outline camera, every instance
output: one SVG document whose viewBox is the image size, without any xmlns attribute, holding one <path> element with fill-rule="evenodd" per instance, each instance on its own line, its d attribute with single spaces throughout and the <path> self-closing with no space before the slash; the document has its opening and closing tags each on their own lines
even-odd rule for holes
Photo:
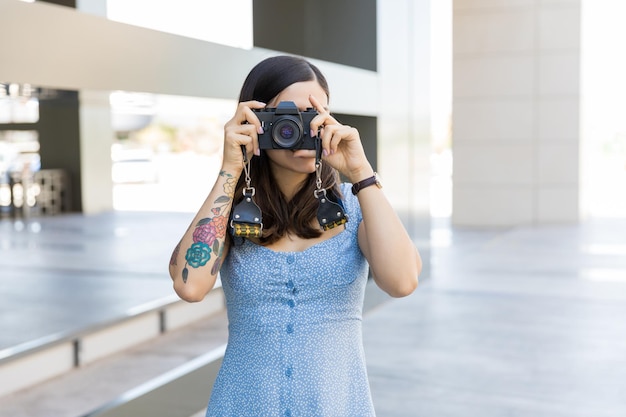
<svg viewBox="0 0 626 417">
<path fill-rule="evenodd" d="M 275 108 L 253 109 L 262 125 L 264 133 L 258 135 L 259 145 L 260 149 L 289 149 L 293 150 L 302 149 L 316 149 L 315 142 L 316 136 L 311 137 L 310 132 L 310 123 L 314 117 L 319 113 L 313 108 L 308 108 L 301 113 L 293 101 L 281 101 Z"/>
</svg>

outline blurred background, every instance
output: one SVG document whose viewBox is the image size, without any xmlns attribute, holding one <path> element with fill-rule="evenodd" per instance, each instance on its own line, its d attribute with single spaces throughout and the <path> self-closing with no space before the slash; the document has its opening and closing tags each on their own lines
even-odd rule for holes
<svg viewBox="0 0 626 417">
<path fill-rule="evenodd" d="M 623 315 L 626 278 L 624 227 L 626 219 L 626 54 L 624 50 L 626 3 L 621 0 L 65 0 L 34 1 L 0 0 L 0 251 L 0 417 L 156 415 L 188 417 L 201 408 L 210 386 L 193 393 L 193 371 L 203 372 L 201 381 L 213 379 L 226 333 L 221 288 L 217 288 L 201 306 L 185 305 L 173 295 L 165 267 L 171 250 L 211 188 L 220 168 L 224 124 L 232 116 L 241 84 L 252 66 L 266 57 L 284 53 L 305 56 L 326 74 L 331 88 L 330 109 L 340 121 L 359 128 L 368 157 L 383 180 L 385 190 L 424 258 L 423 287 L 416 305 L 398 303 L 371 316 L 372 335 L 395 330 L 399 345 L 395 362 L 377 338 L 366 339 L 374 397 L 386 416 L 453 415 L 613 416 L 626 409 L 623 392 L 611 384 L 622 376 L 624 331 L 610 320 Z M 522 335 L 517 350 L 521 370 L 508 368 L 512 361 L 490 362 L 492 357 L 512 351 L 458 353 L 493 337 L 499 347 L 514 339 L 506 326 L 523 318 L 544 333 Z M 485 366 L 463 375 L 456 355 L 471 362 L 485 354 L 484 363 L 498 363 L 504 372 L 487 382 L 478 403 L 460 398 L 452 410 L 438 397 L 474 396 Z M 560 336 L 548 365 L 530 347 L 545 343 L 546 334 Z M 433 370 L 415 359 L 415 350 L 447 355 Z M 480 341 L 469 317 L 482 313 L 493 326 Z M 441 335 L 428 326 L 444 316 L 459 333 Z M 574 357 L 600 361 L 606 367 L 582 370 L 566 361 Z M 583 353 L 570 351 L 582 333 L 598 342 Z M 99 396 L 81 397 L 80 386 L 97 379 Z M 599 369 L 609 374 L 606 386 L 591 385 L 593 373 Z M 555 394 L 544 402 L 540 394 L 524 391 L 531 385 Z M 372 291 L 370 308 L 389 301 Z M 500 387 L 511 390 L 495 401 L 489 394 Z M 407 326 L 431 338 L 411 339 Z M 58 396 L 82 398 L 62 407 Z M 560 374 L 571 369 L 571 392 Z M 419 375 L 401 378 L 407 365 Z M 441 375 L 451 377 L 433 388 L 432 381 Z M 163 404 L 174 397 L 178 411 Z M 546 379 L 537 369 L 555 370 Z M 454 368 L 441 374 L 443 362 Z"/>
<path fill-rule="evenodd" d="M 619 1 L 576 2 L 575 22 L 565 22 L 562 16 L 553 16 L 554 22 L 549 21 L 551 12 L 543 12 L 536 23 L 530 22 L 527 11 L 519 9 L 518 22 L 527 29 L 532 25 L 544 24 L 534 36 L 519 31 L 515 43 L 497 44 L 495 35 L 486 32 L 472 40 L 462 34 L 454 55 L 452 0 L 429 3 L 427 27 L 407 26 L 407 30 L 426 31 L 428 42 L 413 46 L 424 48 L 411 79 L 421 87 L 415 98 L 430 105 L 419 114 L 422 127 L 413 130 L 428 130 L 429 211 L 435 217 L 451 217 L 453 212 L 453 75 L 453 54 L 461 66 L 482 54 L 486 60 L 512 51 L 521 56 L 535 50 L 546 55 L 547 48 L 535 44 L 543 39 L 565 38 L 563 28 L 574 31 L 568 49 L 561 45 L 553 46 L 553 55 L 562 57 L 576 50 L 571 67 L 563 68 L 575 82 L 575 90 L 538 94 L 552 101 L 575 96 L 578 104 L 569 103 L 573 117 L 552 123 L 568 123 L 576 136 L 576 150 L 570 145 L 545 149 L 534 163 L 548 165 L 543 171 L 576 170 L 562 180 L 576 183 L 578 201 L 570 200 L 578 209 L 568 212 L 568 221 L 591 216 L 622 217 L 626 212 L 623 198 L 625 154 L 623 110 L 624 84 L 620 78 L 626 64 L 623 54 L 614 53 L 621 38 L 619 20 L 625 13 Z M 193 192 L 199 181 L 210 184 L 221 149 L 221 127 L 231 114 L 234 105 L 233 98 L 218 98 L 117 90 L 108 92 L 112 135 L 110 146 L 111 201 L 101 203 L 116 210 L 193 211 L 201 201 L 201 193 Z M 211 2 L 150 2 L 150 13 L 145 12 L 148 3 L 138 0 L 78 1 L 75 7 L 84 12 L 101 14 L 111 20 L 246 50 L 254 49 L 252 1 L 233 1 L 219 6 Z M 53 93 L 51 86 L 34 84 L 27 77 L 15 75 L 22 80 L 0 79 L 0 207 L 6 215 L 13 203 L 20 207 L 22 195 L 18 184 L 12 202 L 9 178 L 18 176 L 23 171 L 34 173 L 42 168 L 39 126 L 39 100 Z M 457 34 L 465 30 L 479 14 L 480 6 L 465 6 L 460 2 L 457 8 Z M 545 117 L 566 117 L 564 106 L 550 113 L 545 103 L 531 115 L 535 121 L 545 113 Z M 40 191 L 35 183 L 24 193 L 25 204 L 34 206 Z M 522 93 L 502 90 L 497 93 L 484 91 L 482 97 L 498 95 L 519 100 Z M 376 62 L 376 48 L 360 46 L 360 54 Z M 460 87 L 456 94 L 459 112 L 468 100 Z M 529 109 L 522 109 L 516 122 L 529 124 Z M 536 167 L 520 175 L 542 181 Z M 89 209 L 89 202 L 73 201 L 72 210 Z M 19 67 L 19 56 L 7 55 L 3 60 Z M 371 89 L 384 88 L 380 75 Z M 193 178 L 179 168 L 194 167 Z M 533 222 L 532 217 L 507 222 Z M 223 67 L 228 65 L 228 59 L 217 57 Z M 211 85 L 215 80 L 207 79 L 195 81 Z M 22 40 L 18 38 L 11 42 L 16 49 Z M 464 114 L 458 114 L 457 120 L 465 122 Z M 72 181 L 75 188 L 82 186 L 81 182 Z M 483 117 L 501 118 L 495 113 Z M 540 79 L 532 80 L 540 88 Z M 153 90 L 159 90 L 157 79 Z M 55 165 L 44 161 L 44 167 Z M 557 144 L 565 145 L 561 137 Z M 483 136 L 482 141 L 494 139 Z"/>
</svg>

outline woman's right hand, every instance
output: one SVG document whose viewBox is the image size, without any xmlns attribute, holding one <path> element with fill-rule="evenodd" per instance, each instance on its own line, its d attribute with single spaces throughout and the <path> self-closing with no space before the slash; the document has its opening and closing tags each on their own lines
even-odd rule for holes
<svg viewBox="0 0 626 417">
<path fill-rule="evenodd" d="M 242 152 L 241 145 L 245 146 L 249 159 L 254 155 L 259 155 L 258 134 L 263 133 L 260 121 L 252 109 L 263 109 L 267 104 L 257 101 L 239 102 L 235 115 L 224 125 L 224 144 L 223 167 L 226 171 L 239 173 L 243 170 L 242 157 Z"/>
</svg>

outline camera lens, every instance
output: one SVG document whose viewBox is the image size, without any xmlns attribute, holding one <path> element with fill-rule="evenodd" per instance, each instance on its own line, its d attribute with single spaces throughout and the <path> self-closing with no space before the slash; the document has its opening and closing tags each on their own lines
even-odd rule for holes
<svg viewBox="0 0 626 417">
<path fill-rule="evenodd" d="M 285 116 L 276 121 L 272 130 L 272 138 L 278 147 L 283 148 L 292 149 L 296 147 L 302 136 L 302 129 L 300 121 L 289 116 Z"/>
<path fill-rule="evenodd" d="M 281 127 L 279 134 L 281 138 L 288 140 L 292 139 L 292 138 L 294 134 L 294 130 L 293 126 L 289 125 L 285 125 Z"/>
</svg>

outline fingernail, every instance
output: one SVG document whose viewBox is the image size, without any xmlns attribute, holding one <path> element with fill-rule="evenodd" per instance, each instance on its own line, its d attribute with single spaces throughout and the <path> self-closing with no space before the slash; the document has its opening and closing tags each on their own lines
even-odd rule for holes
<svg viewBox="0 0 626 417">
<path fill-rule="evenodd" d="M 316 135 L 313 129 L 310 129 L 310 136 L 311 138 L 316 137 Z"/>
<path fill-rule="evenodd" d="M 257 156 L 260 156 L 260 148 L 258 148 L 254 150 L 254 154 Z"/>
<path fill-rule="evenodd" d="M 322 152 L 324 156 L 328 156 L 328 151 L 325 149 L 323 149 L 323 152 Z"/>
<path fill-rule="evenodd" d="M 259 126 L 257 129 L 258 134 L 263 134 L 264 132 L 263 128 L 261 127 L 263 126 Z"/>
</svg>

